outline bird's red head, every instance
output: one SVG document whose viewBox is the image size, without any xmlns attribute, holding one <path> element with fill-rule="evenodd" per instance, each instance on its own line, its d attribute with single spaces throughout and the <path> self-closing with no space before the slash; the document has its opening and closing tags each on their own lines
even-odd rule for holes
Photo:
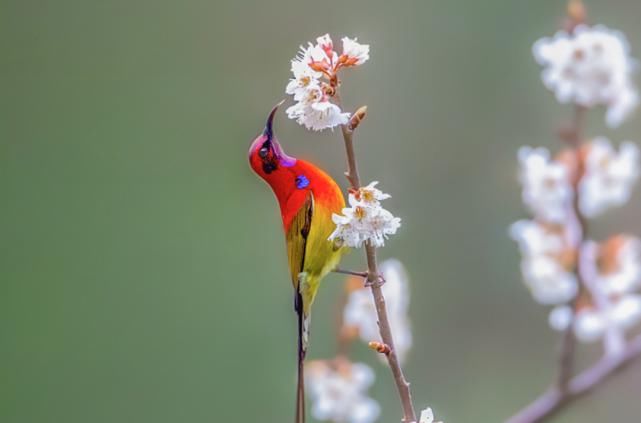
<svg viewBox="0 0 641 423">
<path fill-rule="evenodd" d="M 296 163 L 296 159 L 286 155 L 273 132 L 273 122 L 274 116 L 280 104 L 278 104 L 273 109 L 269 115 L 263 133 L 254 140 L 249 150 L 249 161 L 252 168 L 259 176 L 269 183 L 278 175 L 283 168 L 292 168 Z"/>
</svg>

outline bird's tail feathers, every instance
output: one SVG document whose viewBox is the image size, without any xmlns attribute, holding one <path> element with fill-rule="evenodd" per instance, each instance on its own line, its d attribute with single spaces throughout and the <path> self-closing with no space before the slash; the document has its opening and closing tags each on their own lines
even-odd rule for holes
<svg viewBox="0 0 641 423">
<path fill-rule="evenodd" d="M 295 308 L 298 319 L 298 376 L 297 383 L 296 406 L 296 412 L 295 423 L 305 423 L 305 394 L 304 371 L 304 363 L 309 337 L 309 317 L 304 313 L 303 301 L 301 293 L 297 292 L 295 295 Z"/>
</svg>

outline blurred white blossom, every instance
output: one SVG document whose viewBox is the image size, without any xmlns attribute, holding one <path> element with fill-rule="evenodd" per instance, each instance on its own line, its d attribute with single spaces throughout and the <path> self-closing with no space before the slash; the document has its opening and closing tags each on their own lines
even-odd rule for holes
<svg viewBox="0 0 641 423">
<path fill-rule="evenodd" d="M 337 360 L 331 361 L 310 361 L 306 366 L 306 385 L 312 401 L 311 412 L 315 419 L 340 423 L 370 423 L 375 421 L 380 413 L 380 406 L 375 400 L 367 396 L 367 391 L 375 379 L 375 374 L 370 367 L 362 363 L 351 363 L 345 360 Z"/>
<path fill-rule="evenodd" d="M 573 309 L 569 306 L 565 305 L 563 306 L 558 306 L 552 309 L 550 313 L 548 318 L 548 322 L 551 328 L 558 331 L 565 331 L 572 321 L 573 317 Z"/>
<path fill-rule="evenodd" d="M 625 236 L 616 236 L 607 241 L 601 248 L 601 253 L 598 259 L 599 264 L 597 273 L 595 276 L 597 285 L 602 288 L 607 295 L 620 295 L 629 293 L 641 287 L 641 241 L 637 238 Z"/>
<path fill-rule="evenodd" d="M 518 243 L 521 253 L 525 257 L 529 257 L 550 254 L 558 254 L 563 250 L 564 244 L 562 236 L 558 233 L 546 229 L 543 225 L 531 220 L 520 220 L 510 226 L 510 235 L 514 241 Z"/>
<path fill-rule="evenodd" d="M 419 418 L 419 423 L 443 423 L 441 422 L 435 422 L 434 419 L 434 415 L 432 409 L 428 407 L 428 408 L 425 409 L 421 411 L 420 420 Z"/>
<path fill-rule="evenodd" d="M 565 303 L 574 298 L 578 290 L 578 283 L 575 275 L 563 266 L 562 260 L 564 256 L 565 246 L 562 235 L 555 232 L 534 221 L 522 220 L 513 224 L 510 228 L 510 235 L 519 245 L 522 254 L 521 269 L 524 281 L 536 302 L 547 305 Z"/>
<path fill-rule="evenodd" d="M 619 298 L 611 304 L 609 308 L 603 310 L 593 306 L 584 308 L 579 310 L 574 317 L 573 330 L 578 339 L 583 342 L 593 342 L 601 339 L 609 329 L 613 328 L 621 330 L 626 330 L 637 324 L 641 321 L 641 296 L 634 294 L 630 294 Z M 565 330 L 572 319 L 572 315 L 565 312 L 564 320 L 560 318 L 552 325 L 552 314 L 556 313 L 558 318 L 561 312 L 556 308 L 551 314 L 551 326 L 555 329 L 560 331 Z"/>
<path fill-rule="evenodd" d="M 350 193 L 348 199 L 350 207 L 344 208 L 341 215 L 333 214 L 332 218 L 336 227 L 329 239 L 350 247 L 360 248 L 366 241 L 377 247 L 384 246 L 385 239 L 390 235 L 395 234 L 400 225 L 401 219 L 394 216 L 380 205 L 380 200 L 391 197 L 374 187 L 378 182 L 373 182 L 367 186 L 361 188 L 357 191 Z"/>
<path fill-rule="evenodd" d="M 607 138 L 600 137 L 593 140 L 587 147 L 587 155 L 585 159 L 585 173 L 580 183 L 579 203 L 581 212 L 587 217 L 594 217 L 604 212 L 609 208 L 623 205 L 629 200 L 634 184 L 639 176 L 639 148 L 632 142 L 623 142 L 618 153 Z"/>
<path fill-rule="evenodd" d="M 380 263 L 380 270 L 386 282 L 381 286 L 386 302 L 389 321 L 394 338 L 395 350 L 399 359 L 402 363 L 412 345 L 412 336 L 408 314 L 410 296 L 408 276 L 401 262 L 395 259 L 389 259 Z M 346 326 L 357 328 L 359 335 L 364 342 L 381 341 L 375 304 L 369 289 L 361 288 L 350 292 L 343 314 L 343 321 Z"/>
<path fill-rule="evenodd" d="M 524 280 L 534 299 L 538 302 L 545 305 L 559 304 L 567 302 L 576 296 L 578 289 L 578 283 L 574 274 L 566 270 L 555 260 L 544 256 L 522 259 L 521 268 Z"/>
<path fill-rule="evenodd" d="M 339 69 L 361 65 L 369 59 L 369 45 L 359 44 L 356 39 L 342 38 L 343 51 L 340 57 L 336 51 L 331 38 L 328 33 L 316 39 L 316 44 L 308 43 L 307 47 L 301 46 L 298 54 L 291 62 L 291 68 L 293 76 L 286 87 L 286 93 L 293 96 L 296 103 L 287 109 L 287 115 L 291 119 L 311 130 L 318 131 L 346 124 L 350 117 L 350 113 L 344 113 L 336 103 L 332 102 Z"/>
<path fill-rule="evenodd" d="M 520 147 L 518 154 L 520 169 L 519 179 L 522 185 L 522 198 L 524 202 L 536 216 L 548 222 L 563 222 L 567 217 L 573 196 L 567 168 L 562 164 L 551 159 L 549 151 L 543 148 Z"/>
<path fill-rule="evenodd" d="M 540 39 L 533 45 L 533 54 L 538 63 L 543 66 L 542 79 L 545 86 L 555 93 L 557 100 L 562 103 L 572 102 L 585 107 L 603 105 L 608 108 L 606 121 L 609 126 L 615 127 L 622 123 L 640 101 L 631 77 L 637 66 L 636 62 L 630 55 L 628 42 L 624 34 L 601 25 L 594 26 L 578 25 L 571 34 L 561 30 L 553 36 Z"/>
</svg>

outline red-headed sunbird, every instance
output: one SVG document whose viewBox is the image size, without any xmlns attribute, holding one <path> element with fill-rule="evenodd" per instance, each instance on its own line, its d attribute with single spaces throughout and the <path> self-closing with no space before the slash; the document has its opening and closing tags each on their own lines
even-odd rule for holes
<svg viewBox="0 0 641 423">
<path fill-rule="evenodd" d="M 325 172 L 311 163 L 286 155 L 273 132 L 273 121 L 278 105 L 269 114 L 264 131 L 252 143 L 249 152 L 249 161 L 252 169 L 272 188 L 280 207 L 292 283 L 294 288 L 294 306 L 298 321 L 298 380 L 296 400 L 296 423 L 305 422 L 303 361 L 307 350 L 311 308 L 322 278 L 337 267 L 345 248 L 327 239 L 336 227 L 331 218 L 334 213 L 339 214 L 345 206 L 343 194 L 336 182 Z"/>
</svg>

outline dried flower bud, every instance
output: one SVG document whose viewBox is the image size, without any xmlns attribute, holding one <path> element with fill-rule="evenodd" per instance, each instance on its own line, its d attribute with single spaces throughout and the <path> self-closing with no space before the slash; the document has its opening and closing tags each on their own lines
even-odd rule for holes
<svg viewBox="0 0 641 423">
<path fill-rule="evenodd" d="M 348 126 L 350 130 L 354 130 L 358 127 L 361 122 L 365 117 L 367 113 L 367 106 L 363 106 L 356 110 L 356 111 L 351 117 L 349 121 Z"/>
<path fill-rule="evenodd" d="M 577 25 L 585 22 L 587 17 L 587 12 L 585 6 L 581 0 L 569 0 L 567 8 L 567 13 L 568 17 L 574 25 Z"/>
<path fill-rule="evenodd" d="M 391 349 L 390 348 L 387 344 L 375 341 L 372 341 L 368 343 L 369 348 L 378 352 L 379 353 L 387 355 L 391 353 Z"/>
</svg>

